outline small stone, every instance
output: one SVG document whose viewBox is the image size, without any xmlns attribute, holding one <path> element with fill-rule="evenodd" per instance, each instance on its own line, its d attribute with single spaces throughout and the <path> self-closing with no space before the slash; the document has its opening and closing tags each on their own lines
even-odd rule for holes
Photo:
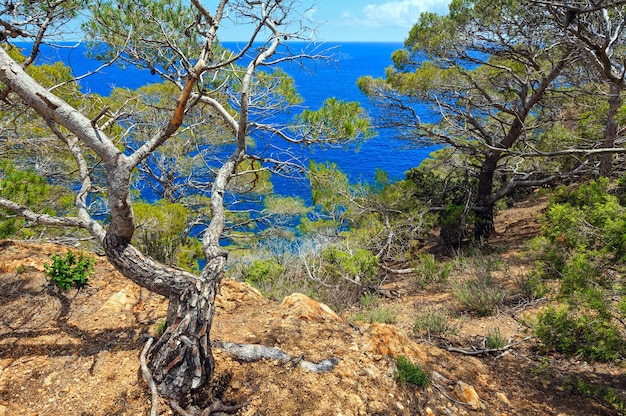
<svg viewBox="0 0 626 416">
<path fill-rule="evenodd" d="M 499 401 L 504 404 L 508 406 L 512 405 L 511 404 L 507 397 L 504 393 L 499 392 L 495 394 L 495 396 L 497 399 Z"/>
<path fill-rule="evenodd" d="M 402 403 L 398 401 L 398 402 L 395 403 L 397 408 L 400 410 L 404 410 L 404 405 L 402 405 Z"/>
<path fill-rule="evenodd" d="M 379 401 L 371 401 L 367 403 L 368 414 L 378 413 L 385 414 L 387 409 L 387 408 L 384 403 L 383 403 Z"/>
<path fill-rule="evenodd" d="M 0 405 L 0 416 L 6 416 L 7 414 L 7 407 L 3 405 Z"/>
<path fill-rule="evenodd" d="M 48 386 L 52 384 L 52 381 L 57 374 L 56 372 L 53 372 L 44 378 L 44 385 Z"/>
<path fill-rule="evenodd" d="M 482 404 L 478 395 L 474 387 L 461 381 L 458 381 L 455 388 L 455 392 L 461 401 L 470 405 L 474 410 L 481 409 L 485 408 L 484 404 Z"/>
<path fill-rule="evenodd" d="M 431 408 L 429 407 L 427 407 L 423 410 L 425 411 L 425 415 L 428 416 L 435 416 L 435 414 Z"/>
<path fill-rule="evenodd" d="M 368 376 L 375 377 L 376 375 L 376 374 L 375 370 L 370 367 L 366 368 L 359 369 L 357 372 L 357 375 L 362 376 Z"/>
<path fill-rule="evenodd" d="M 441 385 L 443 385 L 450 384 L 450 380 L 445 377 L 439 373 L 433 370 L 431 380 L 435 383 Z"/>
</svg>

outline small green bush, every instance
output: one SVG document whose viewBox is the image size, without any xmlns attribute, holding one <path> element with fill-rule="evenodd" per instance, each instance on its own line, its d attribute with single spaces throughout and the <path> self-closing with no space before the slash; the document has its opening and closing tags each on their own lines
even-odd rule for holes
<svg viewBox="0 0 626 416">
<path fill-rule="evenodd" d="M 543 282 L 541 278 L 537 276 L 537 273 L 533 273 L 530 275 L 524 276 L 516 281 L 516 286 L 519 291 L 519 293 L 525 300 L 530 301 L 542 298 L 547 294 L 547 288 L 545 282 Z"/>
<path fill-rule="evenodd" d="M 556 299 L 560 304 L 546 309 L 539 314 L 534 329 L 536 335 L 546 348 L 572 355 L 581 355 L 588 359 L 603 361 L 620 359 L 626 350 L 623 331 L 626 308 L 620 301 L 626 292 L 624 288 L 623 271 L 626 264 L 626 209 L 621 203 L 625 200 L 623 191 L 624 177 L 618 185 L 617 197 L 610 192 L 610 182 L 604 178 L 580 186 L 574 190 L 564 187 L 555 194 L 543 217 L 542 236 L 534 240 L 532 247 L 538 258 L 533 276 L 539 279 L 553 279 L 558 287 Z"/>
<path fill-rule="evenodd" d="M 504 336 L 500 332 L 499 328 L 494 329 L 496 330 L 492 330 L 487 334 L 485 344 L 486 348 L 491 349 L 497 349 L 504 348 L 508 343 Z"/>
<path fill-rule="evenodd" d="M 415 364 L 405 356 L 398 356 L 396 360 L 397 371 L 396 369 L 395 379 L 398 384 L 413 384 L 419 387 L 423 387 L 429 385 L 430 379 L 428 375 L 420 366 Z"/>
<path fill-rule="evenodd" d="M 362 249 L 357 249 L 352 251 L 342 250 L 332 246 L 325 249 L 322 256 L 327 263 L 327 270 L 330 275 L 334 277 L 343 276 L 366 286 L 374 283 L 379 270 L 378 259 L 372 252 Z"/>
<path fill-rule="evenodd" d="M 555 308 L 549 307 L 539 314 L 534 329 L 535 334 L 548 350 L 553 350 L 572 355 L 579 354 L 587 358 L 602 361 L 609 361 L 617 359 L 626 352 L 625 345 L 618 329 L 607 320 L 597 316 L 576 316 L 566 307 Z"/>
<path fill-rule="evenodd" d="M 448 323 L 448 315 L 446 311 L 438 310 L 433 310 L 421 313 L 416 316 L 413 327 L 413 332 L 418 336 L 425 333 L 429 335 L 441 336 L 447 333 L 454 332 L 454 328 Z"/>
<path fill-rule="evenodd" d="M 381 302 L 381 297 L 377 296 L 377 295 L 366 292 L 360 297 L 359 302 L 362 307 L 366 308 L 377 307 Z"/>
<path fill-rule="evenodd" d="M 563 387 L 572 389 L 578 393 L 582 394 L 589 398 L 603 402 L 616 410 L 619 414 L 626 415 L 626 397 L 622 394 L 618 393 L 614 388 L 589 383 L 579 377 L 567 376 L 563 383 Z"/>
<path fill-rule="evenodd" d="M 44 264 L 45 274 L 49 277 L 56 286 L 64 290 L 69 290 L 73 287 L 80 288 L 87 284 L 88 278 L 94 271 L 95 260 L 91 257 L 87 256 L 82 253 L 76 255 L 73 251 L 68 251 L 65 257 L 59 255 L 53 254 L 51 258 L 53 262 L 50 264 Z"/>
<path fill-rule="evenodd" d="M 432 254 L 427 253 L 418 255 L 417 263 L 415 267 L 417 276 L 416 280 L 418 285 L 422 288 L 429 284 L 435 284 L 445 282 L 450 275 L 453 268 L 453 263 L 444 263 L 438 262 Z"/>
<path fill-rule="evenodd" d="M 506 292 L 502 289 L 497 287 L 490 276 L 485 276 L 459 283 L 453 284 L 453 293 L 461 303 L 467 310 L 480 316 L 488 316 L 493 315 L 496 311 L 503 303 Z"/>
<path fill-rule="evenodd" d="M 275 281 L 280 277 L 284 270 L 282 266 L 272 259 L 263 259 L 261 260 L 255 260 L 247 269 L 243 271 L 244 278 L 246 282 L 253 286 L 258 287 Z"/>
<path fill-rule="evenodd" d="M 372 323 L 377 322 L 381 323 L 392 324 L 397 322 L 397 311 L 393 308 L 385 306 L 380 306 L 375 308 L 366 310 L 356 314 L 353 317 L 354 320 Z"/>
</svg>

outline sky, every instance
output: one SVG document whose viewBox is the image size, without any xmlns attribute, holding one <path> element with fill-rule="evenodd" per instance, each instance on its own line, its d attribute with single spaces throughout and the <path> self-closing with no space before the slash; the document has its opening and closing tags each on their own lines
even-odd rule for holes
<svg viewBox="0 0 626 416">
<path fill-rule="evenodd" d="M 406 38 L 412 25 L 417 21 L 421 13 L 426 11 L 447 15 L 449 0 L 325 0 L 309 1 L 305 0 L 301 3 L 315 4 L 303 12 L 307 17 L 318 25 L 318 40 L 327 42 L 338 41 L 350 42 L 357 41 L 403 42 Z M 246 40 L 245 32 L 239 27 L 229 26 L 222 26 L 219 34 L 221 41 L 239 41 Z"/>
</svg>

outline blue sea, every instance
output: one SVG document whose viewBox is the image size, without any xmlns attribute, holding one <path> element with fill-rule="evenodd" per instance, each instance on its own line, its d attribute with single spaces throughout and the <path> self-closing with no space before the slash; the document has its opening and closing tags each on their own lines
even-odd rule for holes
<svg viewBox="0 0 626 416">
<path fill-rule="evenodd" d="M 303 105 L 316 110 L 327 98 L 332 97 L 346 101 L 358 101 L 372 117 L 372 124 L 376 125 L 376 109 L 355 85 L 359 76 L 370 75 L 376 77 L 382 77 L 386 68 L 391 65 L 391 53 L 402 47 L 402 43 L 357 43 L 327 43 L 324 47 L 336 47 L 334 54 L 337 61 L 330 64 L 321 63 L 311 64 L 305 69 L 295 65 L 286 65 L 285 70 L 294 78 L 299 93 L 304 99 Z M 361 144 L 338 148 L 309 148 L 301 150 L 302 157 L 320 162 L 328 161 L 336 163 L 352 182 L 363 181 L 372 182 L 377 168 L 386 171 L 391 180 L 403 179 L 405 171 L 419 165 L 437 146 L 421 147 L 397 138 L 392 130 L 379 130 L 377 136 Z M 160 81 L 157 77 L 144 70 L 111 66 L 103 69 L 100 73 L 80 80 L 82 91 L 108 95 L 114 87 L 136 88 L 146 84 Z M 61 60 L 72 67 L 74 74 L 78 76 L 98 68 L 102 63 L 86 57 L 86 45 L 71 48 L 67 48 L 43 50 L 43 61 Z M 302 196 L 306 201 L 310 199 L 307 181 L 293 182 L 277 178 L 274 182 L 275 193 Z M 224 46 L 233 49 L 238 49 L 239 45 L 233 42 L 224 42 Z M 17 45 L 28 49 L 29 44 Z"/>
</svg>

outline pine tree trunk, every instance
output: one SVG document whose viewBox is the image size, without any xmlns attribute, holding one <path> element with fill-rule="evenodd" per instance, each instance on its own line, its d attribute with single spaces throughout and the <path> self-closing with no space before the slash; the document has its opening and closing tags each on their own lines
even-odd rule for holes
<svg viewBox="0 0 626 416">
<path fill-rule="evenodd" d="M 494 205 L 492 200 L 493 184 L 493 180 L 499 158 L 499 155 L 489 155 L 482 164 L 478 182 L 478 187 L 476 199 L 476 219 L 474 227 L 474 238 L 478 241 L 486 239 L 495 232 L 494 217 L 493 211 Z"/>
<path fill-rule="evenodd" d="M 176 311 L 173 315 L 173 321 L 168 320 L 166 330 L 151 350 L 150 366 L 159 394 L 163 397 L 171 399 L 178 399 L 193 390 L 203 386 L 212 379 L 214 368 L 214 362 L 211 349 L 210 332 L 214 311 L 215 297 L 225 269 L 226 261 L 225 255 L 210 260 L 197 284 L 191 284 L 178 298 Z"/>
<path fill-rule="evenodd" d="M 103 245 L 108 258 L 120 272 L 141 286 L 169 298 L 171 303 L 168 312 L 166 330 L 150 350 L 150 369 L 160 395 L 165 398 L 178 400 L 193 390 L 203 386 L 211 380 L 214 368 L 210 339 L 210 330 L 214 313 L 215 296 L 224 273 L 226 264 L 226 253 L 221 252 L 209 259 L 201 275 L 196 276 L 182 270 L 165 266 L 141 254 L 125 239 L 109 234 L 105 238 Z"/>
</svg>

